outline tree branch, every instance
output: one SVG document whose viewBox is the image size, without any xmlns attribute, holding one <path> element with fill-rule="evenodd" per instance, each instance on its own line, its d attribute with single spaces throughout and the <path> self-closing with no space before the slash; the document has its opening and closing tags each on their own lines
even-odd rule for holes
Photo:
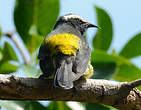
<svg viewBox="0 0 141 110">
<path fill-rule="evenodd" d="M 130 82 L 131 87 L 134 87 L 141 86 L 141 79 L 140 79 Z"/>
<path fill-rule="evenodd" d="M 0 75 L 0 99 L 7 100 L 50 100 L 59 101 L 57 100 L 66 101 L 70 101 L 89 102 L 95 102 L 104 104 L 112 106 L 121 110 L 141 110 L 141 92 L 137 89 L 133 87 L 141 85 L 141 81 L 137 80 L 132 82 L 117 82 L 105 80 L 91 79 L 82 79 L 82 78 L 74 83 L 75 87 L 69 90 L 64 90 L 59 88 L 55 88 L 53 85 L 53 80 L 49 79 L 45 79 L 31 78 L 25 78 L 13 76 L 5 75 Z"/>
<path fill-rule="evenodd" d="M 23 48 L 21 44 L 13 35 L 16 31 L 12 31 L 12 32 L 5 33 L 4 35 L 10 38 L 15 44 L 19 50 L 24 60 L 25 65 L 26 64 L 29 64 L 29 59 L 28 61 L 27 57 L 26 53 L 25 53 Z"/>
</svg>

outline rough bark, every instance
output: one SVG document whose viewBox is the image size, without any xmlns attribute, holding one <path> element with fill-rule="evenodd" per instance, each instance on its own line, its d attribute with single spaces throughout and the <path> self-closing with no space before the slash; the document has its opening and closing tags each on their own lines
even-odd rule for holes
<svg viewBox="0 0 141 110">
<path fill-rule="evenodd" d="M 137 89 L 133 87 L 135 87 L 141 85 L 141 80 L 137 80 L 132 82 L 117 82 L 105 80 L 91 79 L 81 79 L 75 82 L 74 84 L 74 88 L 68 90 L 64 90 L 59 88 L 55 88 L 53 85 L 53 81 L 50 79 L 27 78 L 25 78 L 7 75 L 0 75 L 0 99 L 7 100 L 41 100 L 70 101 L 89 102 L 95 102 L 104 104 L 112 106 L 121 110 L 141 110 L 141 92 Z"/>
</svg>

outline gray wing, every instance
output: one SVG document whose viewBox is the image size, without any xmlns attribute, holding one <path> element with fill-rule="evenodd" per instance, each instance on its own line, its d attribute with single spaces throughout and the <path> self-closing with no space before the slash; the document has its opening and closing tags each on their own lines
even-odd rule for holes
<svg viewBox="0 0 141 110">
<path fill-rule="evenodd" d="M 74 81 L 80 78 L 86 70 L 88 66 L 90 58 L 91 58 L 90 53 L 90 49 L 88 43 L 84 38 L 83 40 L 82 44 L 82 48 L 81 48 L 79 53 L 78 51 L 78 53 L 75 60 L 73 64 L 72 70 L 75 74 L 74 75 L 74 80 L 73 78 Z"/>
<path fill-rule="evenodd" d="M 39 64 L 41 69 L 43 73 L 43 75 L 39 77 L 48 77 L 52 75 L 54 71 L 53 63 L 52 60 L 52 56 L 50 55 L 50 51 L 48 50 L 44 44 L 42 44 L 39 50 L 39 56 L 38 54 Z"/>
</svg>

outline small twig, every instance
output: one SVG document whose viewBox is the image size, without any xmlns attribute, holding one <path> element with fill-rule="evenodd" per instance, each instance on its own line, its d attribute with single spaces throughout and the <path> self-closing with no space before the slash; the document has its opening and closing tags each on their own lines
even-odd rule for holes
<svg viewBox="0 0 141 110">
<path fill-rule="evenodd" d="M 129 84 L 132 88 L 136 87 L 141 86 L 141 79 L 137 79 L 137 80 L 130 82 Z"/>
<path fill-rule="evenodd" d="M 21 54 L 24 60 L 25 65 L 26 64 L 29 64 L 29 60 L 26 58 L 28 58 L 23 48 L 22 47 L 21 43 L 13 36 L 16 31 L 13 31 L 3 34 L 8 37 L 15 43 Z"/>
<path fill-rule="evenodd" d="M 14 31 L 8 32 L 4 34 L 6 36 L 10 38 L 13 36 L 16 31 L 15 29 Z"/>
</svg>

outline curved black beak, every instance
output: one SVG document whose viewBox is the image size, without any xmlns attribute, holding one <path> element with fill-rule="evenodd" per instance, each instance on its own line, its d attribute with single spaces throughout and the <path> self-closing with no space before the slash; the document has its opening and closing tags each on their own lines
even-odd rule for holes
<svg viewBox="0 0 141 110">
<path fill-rule="evenodd" d="M 89 23 L 88 24 L 87 28 L 93 28 L 91 27 L 99 28 L 99 29 L 101 28 L 93 24 Z"/>
</svg>

